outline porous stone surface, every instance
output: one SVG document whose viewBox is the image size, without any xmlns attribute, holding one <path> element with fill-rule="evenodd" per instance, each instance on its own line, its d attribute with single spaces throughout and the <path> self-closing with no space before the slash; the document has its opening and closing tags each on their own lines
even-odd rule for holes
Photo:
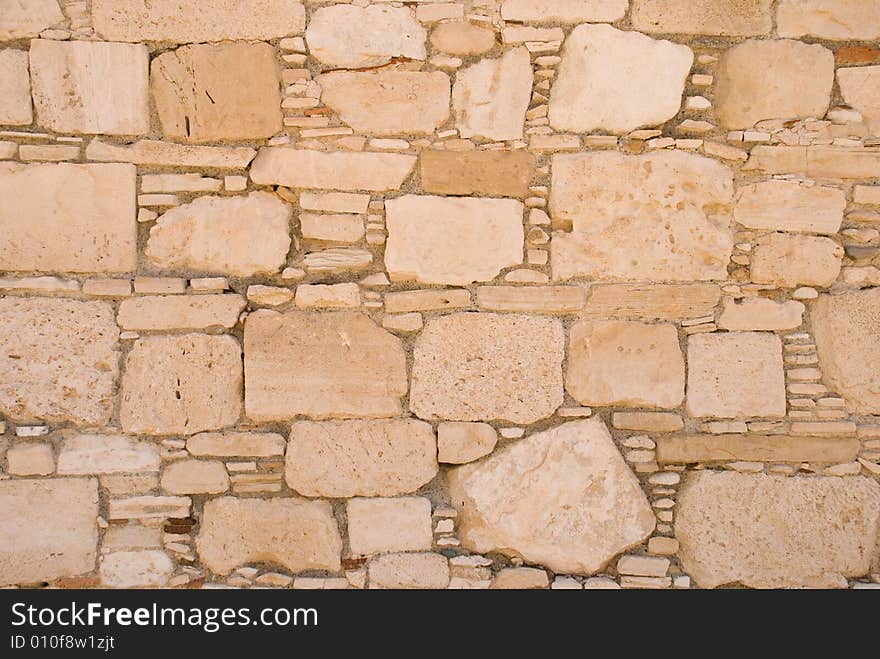
<svg viewBox="0 0 880 659">
<path fill-rule="evenodd" d="M 429 499 L 418 497 L 390 498 L 353 498 L 346 503 L 346 512 L 351 552 L 356 555 L 368 555 L 396 551 L 422 551 L 431 549 L 432 543 L 431 504 Z"/>
<path fill-rule="evenodd" d="M 33 116 L 31 99 L 28 52 L 10 49 L 0 50 L 0 124 L 7 125 L 29 125 L 32 121 Z"/>
<path fill-rule="evenodd" d="M 441 554 L 433 553 L 394 553 L 379 556 L 369 562 L 368 567 L 369 589 L 445 589 L 450 583 L 450 570 L 447 558 Z"/>
<path fill-rule="evenodd" d="M 4 0 L 0 6 L 0 41 L 34 37 L 44 30 L 63 21 L 64 16 L 61 11 L 58 0 L 29 0 L 25 2 L 18 0 Z"/>
<path fill-rule="evenodd" d="M 150 441 L 140 441 L 121 435 L 72 434 L 65 437 L 58 456 L 57 473 L 65 475 L 81 475 L 123 473 L 135 473 L 158 472 L 161 462 L 158 447 Z"/>
<path fill-rule="evenodd" d="M 847 104 L 853 107 L 861 113 L 873 135 L 880 134 L 880 81 L 880 66 L 869 66 L 863 67 L 840 68 L 837 72 L 837 80 L 843 97 Z M 878 26 L 877 30 L 880 34 L 880 7 L 877 11 Z"/>
<path fill-rule="evenodd" d="M 443 22 L 436 26 L 431 33 L 430 41 L 434 48 L 447 54 L 460 56 L 477 55 L 482 54 L 492 49 L 496 43 L 496 36 L 493 30 L 469 22 L 461 21 L 459 22 Z"/>
<path fill-rule="evenodd" d="M 441 150 L 427 150 L 422 152 L 420 159 L 420 169 L 421 183 L 425 192 L 446 195 L 470 195 L 508 197 L 526 197 L 529 192 L 529 186 L 534 170 L 534 157 L 526 151 L 481 151 L 453 152 Z"/>
<path fill-rule="evenodd" d="M 487 423 L 467 422 L 441 422 L 437 428 L 438 461 L 442 463 L 461 464 L 472 462 L 491 453 L 498 442 L 497 430 Z"/>
<path fill-rule="evenodd" d="M 832 40 L 870 40 L 880 38 L 880 7 L 876 3 L 857 0 L 780 0 L 777 7 L 777 31 L 780 36 L 789 37 L 811 36 Z"/>
<path fill-rule="evenodd" d="M 623 17 L 628 7 L 628 0 L 504 0 L 501 6 L 501 15 L 506 20 L 540 23 L 552 23 L 613 22 Z"/>
<path fill-rule="evenodd" d="M 826 234 L 835 234 L 840 228 L 846 203 L 845 193 L 836 187 L 814 185 L 808 186 L 798 182 L 774 179 L 741 187 L 738 192 L 734 215 L 735 221 L 749 228 L 782 231 L 797 231 Z"/>
<path fill-rule="evenodd" d="M 118 551 L 101 556 L 99 571 L 102 585 L 113 588 L 162 587 L 166 585 L 174 570 L 174 563 L 166 552 L 155 550 L 146 550 L 142 551 Z"/>
<path fill-rule="evenodd" d="M 792 288 L 801 285 L 827 287 L 834 283 L 840 272 L 844 251 L 843 247 L 830 238 L 792 234 L 771 233 L 758 240 L 753 253 L 751 263 L 752 278 L 754 282 Z"/>
<path fill-rule="evenodd" d="M 668 34 L 673 33 L 731 36 L 757 36 L 769 33 L 773 25 L 772 14 L 772 0 L 692 0 L 686 3 L 682 3 L 675 0 L 632 0 L 631 20 L 635 29 L 647 32 Z"/>
</svg>

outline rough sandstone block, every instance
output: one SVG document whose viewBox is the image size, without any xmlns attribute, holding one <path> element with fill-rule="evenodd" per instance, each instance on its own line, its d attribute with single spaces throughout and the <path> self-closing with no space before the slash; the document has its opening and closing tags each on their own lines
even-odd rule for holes
<svg viewBox="0 0 880 659">
<path fill-rule="evenodd" d="M 658 463 L 682 464 L 739 460 L 765 462 L 810 462 L 838 464 L 854 461 L 859 450 L 859 441 L 854 438 L 827 438 L 781 435 L 731 434 L 717 435 L 685 435 L 656 438 Z"/>
<path fill-rule="evenodd" d="M 771 331 L 796 329 L 802 325 L 805 308 L 803 303 L 793 300 L 778 302 L 765 298 L 744 298 L 737 300 L 728 297 L 724 299 L 723 311 L 717 321 L 719 328 L 736 331 L 749 330 L 760 330 Z"/>
<path fill-rule="evenodd" d="M 734 214 L 735 221 L 748 228 L 784 231 L 835 234 L 840 228 L 846 203 L 845 193 L 838 188 L 816 185 L 808 186 L 796 181 L 769 180 L 739 188 Z"/>
<path fill-rule="evenodd" d="M 441 554 L 431 553 L 397 553 L 379 556 L 371 560 L 368 565 L 368 584 L 370 589 L 445 589 L 450 583 L 450 570 L 447 558 Z"/>
<path fill-rule="evenodd" d="M 436 50 L 452 55 L 460 56 L 479 55 L 491 50 L 496 44 L 495 30 L 462 21 L 460 22 L 444 22 L 436 26 L 430 36 L 431 43 Z"/>
<path fill-rule="evenodd" d="M 160 588 L 165 586 L 174 571 L 174 563 L 165 552 L 156 550 L 144 550 L 140 551 L 114 551 L 101 556 L 99 571 L 102 585 L 114 588 L 134 588 L 139 587 Z"/>
<path fill-rule="evenodd" d="M 867 124 L 872 135 L 880 135 L 880 66 L 841 68 L 837 70 L 837 78 L 844 101 L 861 113 Z M 878 23 L 878 33 L 880 33 L 880 5 L 877 9 Z"/>
<path fill-rule="evenodd" d="M 773 0 L 693 0 L 683 3 L 679 0 L 633 0 L 631 18 L 634 28 L 645 32 L 735 36 L 757 36 L 769 33 L 772 27 L 771 5 Z"/>
<path fill-rule="evenodd" d="M 793 288 L 801 285 L 825 287 L 831 286 L 839 275 L 845 249 L 831 238 L 777 233 L 771 233 L 757 240 L 751 258 L 751 279 L 757 283 L 764 283 L 787 288 Z"/>
<path fill-rule="evenodd" d="M 452 464 L 462 464 L 474 461 L 491 453 L 497 444 L 498 439 L 496 430 L 490 425 L 485 423 L 465 422 L 443 422 L 437 425 L 438 462 Z"/>
<path fill-rule="evenodd" d="M 7 125 L 30 125 L 33 119 L 30 85 L 28 52 L 19 50 L 8 49 L 0 51 L 0 124 Z"/>
<path fill-rule="evenodd" d="M 72 434 L 65 437 L 59 453 L 57 470 L 60 475 L 82 475 L 124 473 L 141 473 L 158 472 L 161 462 L 158 446 L 154 442 L 136 440 L 122 435 Z"/>
<path fill-rule="evenodd" d="M 263 457 L 280 456 L 284 454 L 286 444 L 283 436 L 275 433 L 249 432 L 224 432 L 220 433 L 201 433 L 188 438 L 186 448 L 190 454 L 196 456 L 243 457 Z"/>
<path fill-rule="evenodd" d="M 606 284 L 590 286 L 587 302 L 582 315 L 589 317 L 604 318 L 627 318 L 653 320 L 680 320 L 714 315 L 714 310 L 721 296 L 721 290 L 717 284 L 694 283 L 690 284 Z"/>
<path fill-rule="evenodd" d="M 243 296 L 220 294 L 218 295 L 193 295 L 189 296 L 173 295 L 145 296 L 125 299 L 120 303 L 117 320 L 121 328 L 134 331 L 178 329 L 189 330 L 202 330 L 219 327 L 230 328 L 237 324 L 240 312 L 246 307 Z"/>
<path fill-rule="evenodd" d="M 198 460 L 179 460 L 167 465 L 162 474 L 161 483 L 162 491 L 171 494 L 215 494 L 227 492 L 230 482 L 226 467 L 222 461 Z"/>
<path fill-rule="evenodd" d="M 433 539 L 431 511 L 431 500 L 421 497 L 402 497 L 400 498 L 353 498 L 346 501 L 346 510 L 350 550 L 352 554 L 362 556 L 380 553 L 399 551 L 422 551 L 431 549 Z"/>
<path fill-rule="evenodd" d="M 777 29 L 780 36 L 791 37 L 812 36 L 832 40 L 872 40 L 880 38 L 880 5 L 862 0 L 780 0 L 777 9 Z"/>
<path fill-rule="evenodd" d="M 504 568 L 495 574 L 490 589 L 545 589 L 549 587 L 549 579 L 545 570 L 535 568 L 522 567 L 518 568 Z"/>
<path fill-rule="evenodd" d="M 538 23 L 554 23 L 613 22 L 623 17 L 628 7 L 628 0 L 549 0 L 504 0 L 501 9 L 501 15 L 505 20 Z"/>
<path fill-rule="evenodd" d="M 428 149 L 421 152 L 420 169 L 422 189 L 427 193 L 447 195 L 470 195 L 512 197 L 524 197 L 528 195 L 534 167 L 534 156 L 526 151 L 481 151 L 459 152 Z"/>
<path fill-rule="evenodd" d="M 57 0 L 29 0 L 25 2 L 18 0 L 7 0 L 2 3 L 2 11 L 0 11 L 0 41 L 34 37 L 47 28 L 64 21 L 64 17 Z"/>
</svg>

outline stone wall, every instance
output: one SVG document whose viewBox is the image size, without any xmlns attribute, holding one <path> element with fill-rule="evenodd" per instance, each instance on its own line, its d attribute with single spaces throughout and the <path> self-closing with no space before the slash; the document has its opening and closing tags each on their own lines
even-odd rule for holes
<svg viewBox="0 0 880 659">
<path fill-rule="evenodd" d="M 322 0 L 29 0 L 0 6 L 0 585 L 80 587 L 509 588 L 880 587 L 880 4 L 867 0 L 357 0 L 348 4 Z"/>
</svg>

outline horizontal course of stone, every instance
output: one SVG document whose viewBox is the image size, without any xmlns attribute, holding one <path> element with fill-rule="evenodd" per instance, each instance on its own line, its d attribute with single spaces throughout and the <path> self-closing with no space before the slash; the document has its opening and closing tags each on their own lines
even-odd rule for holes
<svg viewBox="0 0 880 659">
<path fill-rule="evenodd" d="M 880 4 L 856 0 L 103 0 L 29 0 L 0 9 L 0 586 L 356 588 L 880 588 Z"/>
</svg>

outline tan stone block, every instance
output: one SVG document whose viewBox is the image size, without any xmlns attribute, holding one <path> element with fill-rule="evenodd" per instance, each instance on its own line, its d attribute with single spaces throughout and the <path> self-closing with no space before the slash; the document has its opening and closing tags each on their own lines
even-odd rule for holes
<svg viewBox="0 0 880 659">
<path fill-rule="evenodd" d="M 496 551 L 547 566 L 555 572 L 585 574 L 597 572 L 615 555 L 643 541 L 654 530 L 655 520 L 651 508 L 635 477 L 626 465 L 601 420 L 591 419 L 566 423 L 548 431 L 538 433 L 500 450 L 481 462 L 451 469 L 448 473 L 451 500 L 459 512 L 459 534 L 463 546 L 480 553 Z M 599 478 L 608 486 L 584 488 L 584 483 L 594 482 Z"/>
<path fill-rule="evenodd" d="M 341 214 L 326 214 L 300 213 L 299 218 L 301 234 L 304 240 L 310 240 L 347 243 L 357 243 L 364 237 L 364 219 L 363 215 Z"/>
<path fill-rule="evenodd" d="M 188 45 L 153 58 L 150 68 L 151 88 L 164 135 L 172 139 L 198 143 L 222 140 L 245 140 L 271 137 L 282 128 L 277 67 L 274 48 L 267 43 L 236 43 Z"/>
<path fill-rule="evenodd" d="M 550 125 L 557 130 L 587 133 L 597 130 L 609 131 L 614 134 L 623 134 L 641 127 L 659 125 L 675 116 L 679 111 L 685 84 L 694 56 L 689 47 L 667 41 L 656 40 L 637 32 L 619 30 L 607 25 L 578 25 L 566 39 L 557 76 L 551 91 L 549 114 Z"/>
<path fill-rule="evenodd" d="M 246 305 L 244 298 L 240 295 L 228 294 L 200 295 L 184 296 L 178 295 L 134 297 L 123 300 L 120 304 L 117 319 L 119 326 L 124 329 L 138 331 L 177 329 L 188 330 L 203 330 L 214 327 L 232 328 L 238 321 L 239 315 Z"/>
<path fill-rule="evenodd" d="M 683 464 L 739 460 L 762 462 L 796 462 L 841 463 L 853 460 L 860 449 L 858 441 L 852 438 L 834 439 L 788 435 L 731 434 L 718 435 L 708 434 L 686 435 L 657 438 L 657 461 L 662 464 Z"/>
<path fill-rule="evenodd" d="M 368 562 L 369 589 L 442 589 L 448 587 L 450 580 L 450 572 L 447 558 L 441 554 L 431 553 L 398 553 L 379 556 Z"/>
<path fill-rule="evenodd" d="M 261 191 L 234 197 L 205 196 L 172 209 L 161 215 L 151 229 L 145 252 L 147 259 L 161 268 L 188 270 L 244 276 L 278 271 L 285 264 L 290 245 L 289 224 L 291 213 L 290 207 L 273 194 Z"/>
<path fill-rule="evenodd" d="M 733 583 L 759 588 L 808 587 L 847 587 L 846 578 L 862 576 L 868 572 L 876 552 L 880 515 L 880 485 L 871 479 L 859 477 L 793 477 L 700 471 L 688 475 L 678 497 L 676 533 L 681 545 L 679 555 L 684 569 L 701 587 L 710 588 Z"/>
<path fill-rule="evenodd" d="M 29 0 L 25 2 L 18 0 L 5 0 L 2 4 L 2 11 L 0 11 L 0 41 L 34 37 L 44 30 L 64 21 L 64 16 L 61 11 L 57 0 Z"/>
<path fill-rule="evenodd" d="M 284 454 L 286 444 L 285 440 L 281 435 L 274 433 L 250 432 L 223 432 L 221 433 L 200 433 L 188 438 L 186 448 L 191 455 L 198 456 L 241 457 L 263 457 L 280 456 Z"/>
<path fill-rule="evenodd" d="M 311 211 L 318 211 L 330 213 L 340 213 L 363 214 L 367 212 L 370 201 L 370 195 L 366 194 L 303 191 L 299 197 L 299 205 L 301 209 Z"/>
<path fill-rule="evenodd" d="M 494 576 L 490 589 L 545 589 L 549 587 L 549 579 L 546 572 L 541 569 L 522 567 L 517 568 L 505 568 L 501 570 Z"/>
<path fill-rule="evenodd" d="M 342 542 L 331 505 L 325 501 L 312 501 L 290 497 L 267 499 L 220 497 L 206 502 L 196 542 L 196 546 L 200 559 L 209 570 L 222 575 L 229 574 L 234 568 L 247 563 L 267 562 L 277 564 L 294 573 L 309 570 L 326 570 L 334 572 L 339 571 Z"/>
<path fill-rule="evenodd" d="M 346 509 L 350 550 L 353 555 L 365 556 L 380 553 L 400 551 L 418 551 L 431 549 L 433 538 L 430 500 L 422 497 L 402 497 L 400 498 L 359 498 L 349 499 L 346 503 Z"/>
<path fill-rule="evenodd" d="M 838 188 L 816 185 L 808 186 L 796 181 L 778 180 L 769 180 L 739 188 L 734 214 L 735 221 L 748 228 L 784 231 L 798 231 L 825 234 L 833 234 L 839 232 L 847 199 L 844 192 Z"/>
<path fill-rule="evenodd" d="M 141 192 L 146 193 L 198 192 L 218 192 L 221 188 L 221 181 L 215 178 L 203 177 L 198 174 L 145 174 L 141 176 Z"/>
<path fill-rule="evenodd" d="M 551 415 L 563 402 L 561 365 L 563 360 L 563 330 L 560 320 L 511 314 L 473 313 L 456 313 L 431 319 L 416 340 L 410 397 L 410 409 L 420 418 L 471 421 L 502 420 L 515 423 L 530 423 Z"/>
<path fill-rule="evenodd" d="M 680 320 L 714 315 L 714 310 L 721 296 L 720 288 L 714 284 L 694 283 L 677 285 L 659 284 L 612 284 L 594 285 L 589 288 L 587 304 L 582 313 L 585 317 L 608 318 L 627 318 L 651 320 Z"/>
<path fill-rule="evenodd" d="M 137 233 L 135 217 L 135 167 L 127 164 L 34 164 L 0 163 L 0 232 L 5 238 L 0 244 L 0 269 L 15 271 L 104 272 L 128 272 L 136 269 L 137 259 L 136 247 Z"/>
<path fill-rule="evenodd" d="M 811 322 L 821 367 L 826 383 L 845 398 L 849 409 L 859 414 L 880 414 L 880 309 L 880 289 L 873 288 L 839 295 L 822 295 L 811 303 Z"/>
<path fill-rule="evenodd" d="M 430 425 L 414 419 L 397 419 L 393 420 L 355 420 L 316 422 L 301 421 L 293 424 L 287 449 L 285 478 L 290 487 L 304 496 L 325 496 L 331 498 L 340 498 L 356 496 L 391 496 L 412 492 L 433 479 L 438 470 L 434 433 Z"/>
<path fill-rule="evenodd" d="M 61 475 L 77 475 L 152 472 L 158 472 L 161 462 L 158 448 L 153 442 L 136 440 L 122 435 L 76 434 L 66 434 L 60 448 L 57 471 Z"/>
<path fill-rule="evenodd" d="M 880 177 L 880 149 L 874 148 L 823 146 L 816 146 L 807 147 L 807 163 L 806 172 L 809 177 L 819 178 L 867 179 Z"/>
<path fill-rule="evenodd" d="M 161 479 L 161 486 L 164 492 L 171 494 L 216 494 L 226 492 L 229 488 L 230 481 L 224 463 L 220 461 L 186 460 L 179 460 L 170 464 L 164 469 Z"/>
<path fill-rule="evenodd" d="M 115 400 L 119 356 L 118 341 L 119 332 L 113 318 L 112 304 L 102 302 L 87 302 L 58 298 L 24 298 L 0 297 L 0 371 L 5 375 L 0 381 L 0 411 L 9 420 L 18 422 L 43 421 L 54 423 L 70 422 L 76 425 L 102 425 L 110 422 Z"/>
<path fill-rule="evenodd" d="M 843 97 L 847 104 L 853 107 L 861 113 L 869 127 L 872 135 L 880 135 L 880 66 L 841 68 L 837 70 L 837 79 Z M 880 38 L 880 6 L 875 11 L 877 24 L 875 29 Z"/>
<path fill-rule="evenodd" d="M 876 3 L 859 0 L 780 0 L 777 9 L 777 31 L 780 36 L 791 37 L 812 36 L 832 40 L 871 40 L 880 38 L 880 7 Z"/>
<path fill-rule="evenodd" d="M 249 147 L 228 147 L 184 145 L 151 140 L 141 140 L 129 145 L 120 145 L 105 143 L 96 138 L 87 145 L 86 156 L 89 160 L 132 163 L 138 165 L 169 166 L 193 168 L 244 169 L 256 155 L 256 150 Z"/>
<path fill-rule="evenodd" d="M 340 284 L 326 285 L 315 284 L 311 285 L 302 284 L 297 287 L 295 302 L 297 307 L 304 308 L 314 308 L 318 307 L 331 308 L 358 308 L 361 303 L 360 290 L 357 284 L 349 282 Z"/>
<path fill-rule="evenodd" d="M 462 56 L 479 55 L 487 52 L 495 46 L 496 38 L 494 30 L 464 21 L 442 22 L 431 33 L 430 41 L 435 50 L 453 55 Z"/>
<path fill-rule="evenodd" d="M 0 51 L 0 124 L 9 125 L 30 125 L 33 119 L 31 99 L 28 52 L 19 50 L 8 49 Z"/>
<path fill-rule="evenodd" d="M 109 520 L 123 519 L 132 520 L 163 520 L 171 518 L 184 518 L 190 515 L 192 508 L 192 501 L 190 497 L 174 496 L 164 496 L 145 495 L 116 499 L 111 499 L 109 503 Z"/>
<path fill-rule="evenodd" d="M 677 539 L 663 536 L 656 536 L 649 539 L 648 546 L 648 551 L 652 554 L 673 556 L 679 551 L 679 543 Z"/>
<path fill-rule="evenodd" d="M 637 407 L 660 407 L 673 408 L 679 406 L 684 396 L 685 366 L 676 328 L 670 324 L 654 325 L 629 321 L 602 321 L 582 320 L 571 327 L 568 348 L 568 366 L 566 374 L 566 390 L 579 402 L 586 405 L 615 405 Z"/>
<path fill-rule="evenodd" d="M 421 153 L 420 167 L 422 188 L 427 193 L 450 195 L 472 195 L 526 197 L 529 193 L 529 189 L 534 167 L 534 156 L 526 151 L 476 151 L 458 152 L 428 149 Z"/>
<path fill-rule="evenodd" d="M 801 285 L 825 287 L 832 285 L 839 275 L 844 251 L 843 247 L 830 238 L 778 233 L 771 233 L 757 240 L 751 256 L 751 278 L 753 282 L 771 284 L 782 287 L 793 288 Z"/>
<path fill-rule="evenodd" d="M 113 588 L 128 588 L 143 587 L 160 588 L 166 586 L 174 571 L 174 563 L 165 552 L 156 550 L 145 550 L 143 551 L 116 551 L 102 555 L 100 562 L 99 571 L 102 585 Z"/>
<path fill-rule="evenodd" d="M 718 321 L 719 328 L 735 331 L 752 330 L 760 330 L 771 331 L 795 329 L 801 326 L 805 309 L 804 304 L 798 301 L 788 300 L 784 302 L 778 302 L 765 298 L 744 298 L 737 300 L 725 296 L 723 309 Z"/>
<path fill-rule="evenodd" d="M 771 5 L 773 0 L 691 0 L 684 4 L 676 0 L 633 0 L 631 19 L 635 29 L 647 32 L 734 36 L 757 36 L 769 33 L 772 27 Z"/>
<path fill-rule="evenodd" d="M 83 41 L 57 41 L 36 39 L 31 42 L 29 54 L 33 100 L 37 125 L 55 132 L 118 135 L 141 135 L 149 132 L 148 49 L 145 45 Z"/>
<path fill-rule="evenodd" d="M 382 417 L 398 415 L 401 411 L 400 397 L 405 395 L 408 388 L 406 362 L 401 340 L 376 325 L 366 314 L 346 311 L 317 313 L 294 311 L 284 314 L 260 309 L 248 316 L 244 332 L 247 416 L 256 421 L 285 420 L 301 414 L 316 418 L 349 417 Z"/>
<path fill-rule="evenodd" d="M 618 574 L 623 575 L 654 577 L 662 577 L 666 575 L 670 562 L 668 559 L 653 556 L 635 555 L 624 555 L 618 560 L 617 567 Z"/>
<path fill-rule="evenodd" d="M 788 119 L 824 116 L 828 108 L 834 79 L 834 59 L 831 51 L 819 45 L 783 39 L 773 40 L 749 40 L 734 46 L 725 52 L 719 63 L 715 91 L 715 113 L 722 126 L 731 129 L 750 128 L 760 121 L 768 119 Z"/>
<path fill-rule="evenodd" d="M 585 300 L 585 293 L 582 288 L 574 286 L 532 286 L 528 287 L 512 286 L 482 286 L 477 289 L 477 307 L 492 311 L 509 311 L 531 313 L 553 313 L 568 314 L 576 312 L 584 306 Z"/>
<path fill-rule="evenodd" d="M 229 336 L 211 336 L 200 334 L 187 334 L 175 336 L 155 336 L 138 339 L 125 359 L 120 412 L 120 423 L 125 432 L 150 435 L 179 434 L 188 435 L 232 425 L 238 421 L 242 409 L 241 396 L 242 385 L 241 348 L 236 339 Z"/>
<path fill-rule="evenodd" d="M 781 341 L 777 335 L 755 332 L 732 332 L 726 333 L 695 334 L 688 337 L 688 354 L 687 410 L 691 416 L 728 418 L 747 417 L 784 417 L 786 410 L 786 402 Z"/>
<path fill-rule="evenodd" d="M 29 584 L 88 573 L 94 570 L 98 544 L 98 496 L 97 479 L 18 479 L 0 481 L 0 510 L 15 512 L 0 517 L 0 585 Z"/>
<path fill-rule="evenodd" d="M 438 462 L 449 464 L 462 464 L 475 461 L 491 453 L 497 444 L 498 439 L 496 429 L 485 423 L 463 422 L 443 422 L 438 425 L 437 430 Z"/>
<path fill-rule="evenodd" d="M 394 292 L 385 294 L 385 312 L 390 313 L 403 313 L 421 311 L 430 311 L 466 308 L 470 306 L 471 300 L 470 292 L 465 289 L 426 289 L 420 290 Z"/>
<path fill-rule="evenodd" d="M 586 3 L 582 0 L 504 0 L 501 9 L 501 15 L 505 20 L 535 23 L 556 23 L 613 22 L 623 17 L 628 7 L 628 0 L 590 0 Z"/>
<path fill-rule="evenodd" d="M 51 444 L 38 442 L 17 443 L 6 451 L 6 471 L 10 474 L 20 476 L 42 476 L 52 474 L 55 470 L 55 462 Z"/>
</svg>

